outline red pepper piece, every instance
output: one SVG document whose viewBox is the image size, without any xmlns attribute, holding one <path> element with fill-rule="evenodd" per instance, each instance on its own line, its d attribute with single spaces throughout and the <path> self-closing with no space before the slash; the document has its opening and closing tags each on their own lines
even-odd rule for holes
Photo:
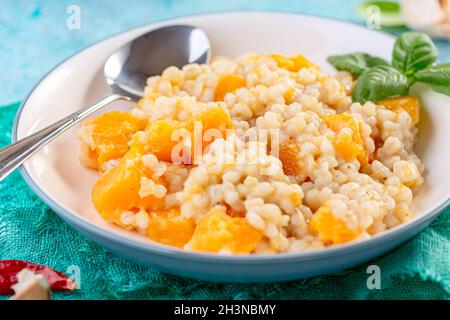
<svg viewBox="0 0 450 320">
<path fill-rule="evenodd" d="M 17 274 L 24 268 L 31 270 L 36 274 L 41 275 L 46 279 L 50 286 L 50 290 L 61 291 L 70 291 L 76 289 L 76 283 L 72 279 L 61 272 L 55 270 L 45 266 L 32 263 L 20 260 L 0 260 L 0 295 L 9 295 L 15 293 L 10 287 L 17 283 Z"/>
</svg>

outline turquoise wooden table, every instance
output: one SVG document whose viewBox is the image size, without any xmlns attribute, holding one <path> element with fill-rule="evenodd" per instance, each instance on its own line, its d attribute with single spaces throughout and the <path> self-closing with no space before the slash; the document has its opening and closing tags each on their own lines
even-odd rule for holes
<svg viewBox="0 0 450 320">
<path fill-rule="evenodd" d="M 450 299 L 450 269 L 448 258 L 450 253 L 449 210 L 417 237 L 385 256 L 355 268 L 332 275 L 279 284 L 250 285 L 214 284 L 169 276 L 149 268 L 138 266 L 99 247 L 73 230 L 61 220 L 33 194 L 16 172 L 0 184 L 0 259 L 23 259 L 45 264 L 78 277 L 82 288 L 72 293 L 55 294 L 55 298 L 93 299 L 116 298 L 205 298 L 240 299 L 244 298 L 319 299 L 371 299 L 392 298 Z M 297 12 L 325 16 L 357 23 L 364 23 L 355 15 L 355 7 L 361 1 L 355 0 L 240 0 L 236 1 L 224 0 L 155 0 L 151 1 L 137 0 L 122 1 L 116 0 L 36 0 L 2 0 L 0 7 L 0 147 L 9 143 L 12 119 L 20 101 L 43 75 L 58 63 L 83 48 L 106 37 L 133 27 L 172 17 L 207 12 L 230 10 L 273 10 Z M 375 264 L 382 269 L 381 290 L 372 290 L 367 286 L 368 266 Z M 450 60 L 450 47 L 448 43 L 438 42 L 442 60 Z M 79 14 L 80 21 L 72 20 L 74 14 Z"/>
</svg>

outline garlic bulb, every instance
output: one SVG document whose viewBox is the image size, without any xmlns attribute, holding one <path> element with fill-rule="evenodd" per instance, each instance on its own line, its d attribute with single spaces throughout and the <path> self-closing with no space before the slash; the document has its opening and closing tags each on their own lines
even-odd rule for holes
<svg viewBox="0 0 450 320">
<path fill-rule="evenodd" d="M 450 40 L 450 0 L 401 0 L 401 8 L 402 14 L 407 25 L 412 29 L 428 33 L 429 35 Z"/>
</svg>

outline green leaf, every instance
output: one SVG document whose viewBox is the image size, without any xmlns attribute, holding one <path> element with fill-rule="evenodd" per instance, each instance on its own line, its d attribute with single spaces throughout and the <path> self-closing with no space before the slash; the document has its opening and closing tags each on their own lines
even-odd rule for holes
<svg viewBox="0 0 450 320">
<path fill-rule="evenodd" d="M 433 90 L 440 93 L 445 94 L 450 96 L 450 62 L 438 64 L 425 69 L 419 71 L 415 74 L 414 79 L 415 81 L 429 84 Z"/>
<path fill-rule="evenodd" d="M 403 73 L 391 66 L 387 65 L 379 65 L 371 68 L 362 74 L 357 81 L 353 93 L 353 101 L 363 103 L 367 101 L 371 101 L 375 102 L 390 98 L 407 94 L 409 89 L 407 77 Z"/>
<path fill-rule="evenodd" d="M 331 64 L 338 70 L 343 71 L 347 71 L 351 73 L 357 77 L 361 75 L 366 70 L 373 66 L 380 65 L 389 65 L 386 61 L 381 58 L 371 56 L 365 53 L 360 53 L 359 52 L 355 53 L 342 55 L 336 55 L 328 57 L 327 61 Z"/>
<path fill-rule="evenodd" d="M 366 2 L 359 4 L 357 8 L 357 13 L 363 18 L 367 20 L 371 19 L 372 15 L 378 13 L 374 10 L 379 10 L 380 16 L 380 24 L 382 27 L 386 27 L 390 28 L 395 27 L 402 27 L 406 25 L 402 16 L 399 3 L 395 2 L 387 1 L 366 1 Z"/>
<path fill-rule="evenodd" d="M 422 33 L 412 32 L 405 32 L 396 39 L 393 50 L 393 59 L 392 64 L 399 70 L 404 72 L 407 76 L 411 76 L 416 72 L 429 66 L 435 61 L 438 55 L 438 50 L 428 35 Z"/>
</svg>

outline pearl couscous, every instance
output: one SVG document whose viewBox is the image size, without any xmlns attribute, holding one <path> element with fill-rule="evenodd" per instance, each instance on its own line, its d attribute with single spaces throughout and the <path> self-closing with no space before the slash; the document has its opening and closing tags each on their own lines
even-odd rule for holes
<svg viewBox="0 0 450 320">
<path fill-rule="evenodd" d="M 158 242 L 187 250 L 227 254 L 260 254 L 314 250 L 352 241 L 361 241 L 404 222 L 413 215 L 409 208 L 414 195 L 422 184 L 424 167 L 413 150 L 419 116 L 417 98 L 406 96 L 375 103 L 352 103 L 351 96 L 354 81 L 348 72 L 329 76 L 302 55 L 293 56 L 247 54 L 232 60 L 220 57 L 205 65 L 190 64 L 181 68 L 169 67 L 160 75 L 148 79 L 144 98 L 129 112 L 111 112 L 85 122 L 79 133 L 82 165 L 99 170 L 101 175 L 92 191 L 92 201 L 97 211 L 107 220 L 129 230 L 134 230 Z"/>
</svg>

